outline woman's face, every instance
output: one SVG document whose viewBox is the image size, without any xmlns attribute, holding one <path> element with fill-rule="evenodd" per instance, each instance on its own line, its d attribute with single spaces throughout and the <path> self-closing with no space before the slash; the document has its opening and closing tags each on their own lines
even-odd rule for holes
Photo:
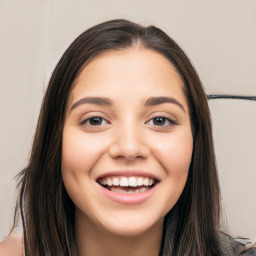
<svg viewBox="0 0 256 256">
<path fill-rule="evenodd" d="M 69 98 L 63 133 L 62 158 L 62 174 L 65 187 L 76 208 L 76 221 L 91 227 L 100 228 L 116 234 L 129 236 L 141 234 L 155 225 L 162 225 L 163 219 L 180 197 L 187 179 L 193 148 L 193 144 L 188 105 L 183 90 L 183 82 L 173 66 L 167 59 L 157 52 L 139 47 L 135 47 L 124 50 L 106 52 L 90 61 L 82 71 L 77 79 Z"/>
</svg>

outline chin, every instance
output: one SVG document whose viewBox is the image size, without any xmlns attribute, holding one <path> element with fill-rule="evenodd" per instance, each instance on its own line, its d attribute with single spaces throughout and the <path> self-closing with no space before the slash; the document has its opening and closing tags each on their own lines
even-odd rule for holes
<svg viewBox="0 0 256 256">
<path fill-rule="evenodd" d="M 159 220 L 151 219 L 146 219 L 144 214 L 144 218 L 133 218 L 126 218 L 125 222 L 124 219 L 117 221 L 113 222 L 109 222 L 108 221 L 109 225 L 105 225 L 108 223 L 104 221 L 104 228 L 109 232 L 118 236 L 125 237 L 135 237 L 140 236 L 157 228 L 158 230 L 158 228 L 162 229 L 163 221 L 164 217 Z"/>
</svg>

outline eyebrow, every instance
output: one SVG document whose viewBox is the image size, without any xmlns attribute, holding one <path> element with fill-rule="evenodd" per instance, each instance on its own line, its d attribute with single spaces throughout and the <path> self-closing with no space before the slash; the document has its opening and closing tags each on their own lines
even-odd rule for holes
<svg viewBox="0 0 256 256">
<path fill-rule="evenodd" d="M 102 97 L 86 97 L 79 100 L 72 105 L 70 109 L 70 112 L 74 109 L 83 104 L 94 104 L 102 106 L 112 106 L 113 104 L 112 100 L 108 98 Z M 144 105 L 147 106 L 155 106 L 161 104 L 167 103 L 171 103 L 176 105 L 181 108 L 184 112 L 186 112 L 185 109 L 182 104 L 172 97 L 165 97 L 162 96 L 158 97 L 151 97 L 148 99 L 147 100 Z"/>
<path fill-rule="evenodd" d="M 153 106 L 165 103 L 171 103 L 176 105 L 181 108 L 184 112 L 186 112 L 185 109 L 182 104 L 175 99 L 176 98 L 170 97 L 151 97 L 146 101 L 145 106 Z"/>
<path fill-rule="evenodd" d="M 102 97 L 86 97 L 84 98 L 83 98 L 79 100 L 71 106 L 70 111 L 71 111 L 79 106 L 83 104 L 89 103 L 90 104 L 94 104 L 104 106 L 111 106 L 112 104 L 112 100 L 108 98 Z"/>
</svg>

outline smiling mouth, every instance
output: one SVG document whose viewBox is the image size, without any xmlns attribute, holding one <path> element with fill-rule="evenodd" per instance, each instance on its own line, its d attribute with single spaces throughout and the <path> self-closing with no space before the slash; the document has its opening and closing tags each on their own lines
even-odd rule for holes
<svg viewBox="0 0 256 256">
<path fill-rule="evenodd" d="M 157 182 L 158 181 L 154 179 L 149 177 L 145 177 L 133 176 L 129 177 L 117 176 L 113 176 L 109 177 L 99 178 L 97 181 L 101 186 L 113 192 L 118 193 L 129 193 L 133 194 L 137 193 L 141 193 L 145 192 L 149 190 L 155 186 Z"/>
</svg>

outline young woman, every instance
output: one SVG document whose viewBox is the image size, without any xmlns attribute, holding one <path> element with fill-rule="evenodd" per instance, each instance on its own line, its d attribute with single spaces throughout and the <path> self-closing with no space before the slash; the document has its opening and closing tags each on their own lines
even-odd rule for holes
<svg viewBox="0 0 256 256">
<path fill-rule="evenodd" d="M 97 25 L 81 34 L 66 51 L 54 70 L 44 97 L 29 163 L 21 174 L 19 203 L 23 227 L 24 254 L 30 256 L 44 255 L 55 256 L 121 256 L 146 256 L 237 255 L 234 242 L 230 237 L 219 232 L 220 208 L 219 186 L 214 154 L 210 115 L 206 97 L 197 73 L 180 47 L 161 30 L 153 26 L 144 27 L 126 20 L 114 20 Z"/>
</svg>

